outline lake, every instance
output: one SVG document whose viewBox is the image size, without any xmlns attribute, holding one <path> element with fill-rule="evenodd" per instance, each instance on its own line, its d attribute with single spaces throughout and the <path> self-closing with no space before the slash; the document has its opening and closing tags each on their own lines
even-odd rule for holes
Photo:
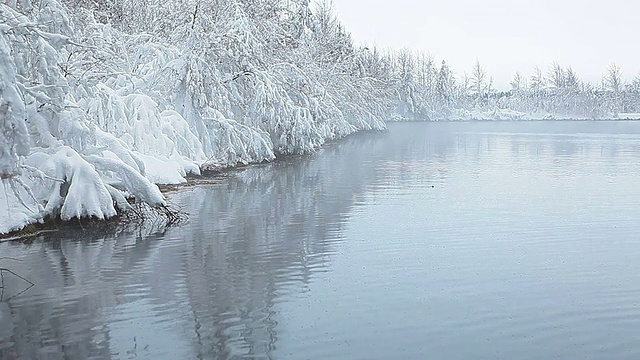
<svg viewBox="0 0 640 360">
<path fill-rule="evenodd" d="M 188 224 L 167 229 L 158 224 L 108 231 L 64 231 L 42 235 L 30 241 L 0 244 L 0 256 L 22 260 L 0 259 L 0 267 L 7 267 L 37 284 L 20 295 L 26 284 L 6 271 L 0 304 L 0 358 L 84 359 L 88 358 L 221 359 L 640 359 L 640 122 L 561 122 L 392 123 L 384 133 L 364 133 L 327 145 L 316 153 L 224 173 L 213 185 L 190 188 L 169 195 L 170 200 L 190 215 Z"/>
</svg>

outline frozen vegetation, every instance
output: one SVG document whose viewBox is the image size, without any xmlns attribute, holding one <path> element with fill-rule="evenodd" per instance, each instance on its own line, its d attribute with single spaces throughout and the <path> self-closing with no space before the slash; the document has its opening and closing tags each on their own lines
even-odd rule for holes
<svg viewBox="0 0 640 360">
<path fill-rule="evenodd" d="M 515 74 L 508 90 L 497 90 L 492 79 L 478 61 L 469 73 L 456 74 L 445 61 L 437 63 L 431 55 L 404 51 L 385 54 L 383 62 L 389 64 L 390 81 L 394 84 L 397 96 L 393 101 L 395 107 L 389 118 L 395 120 L 503 120 L 578 119 L 582 120 L 640 118 L 640 74 L 628 84 L 623 81 L 622 70 L 614 63 L 605 70 L 601 83 L 593 84 L 583 81 L 573 69 L 553 62 L 546 71 L 535 67 L 530 75 Z"/>
<path fill-rule="evenodd" d="M 471 76 L 457 77 L 444 61 L 439 65 L 429 56 L 403 51 L 393 52 L 355 45 L 326 4 L 311 6 L 309 0 L 132 0 L 101 1 L 79 0 L 3 0 L 0 4 L 0 200 L 0 233 L 6 233 L 54 216 L 67 220 L 80 217 L 109 218 L 129 209 L 132 199 L 153 207 L 165 207 L 165 200 L 156 184 L 181 183 L 189 173 L 272 160 L 278 155 L 309 152 L 328 141 L 362 130 L 384 129 L 386 120 L 517 119 L 544 118 L 599 118 L 639 112 L 638 96 L 640 81 L 625 85 L 620 82 L 620 70 L 613 65 L 601 87 L 582 83 L 572 71 L 554 64 L 547 77 L 538 70 L 528 79 L 516 74 L 511 91 L 497 92 L 479 63 Z"/>
<path fill-rule="evenodd" d="M 0 193 L 0 233 L 5 233 L 54 215 L 66 220 L 76 217 L 108 218 L 129 207 L 130 198 L 160 208 L 166 201 L 155 184 L 184 182 L 187 173 L 198 173 L 202 167 L 217 168 L 273 160 L 276 155 L 308 152 L 328 141 L 365 129 L 384 129 L 385 103 L 378 100 L 387 88 L 361 71 L 364 51 L 356 48 L 326 7 L 319 7 L 313 14 L 308 1 L 248 1 L 244 0 L 156 1 L 9 0 L 0 4 L 0 173 L 3 189 Z"/>
</svg>

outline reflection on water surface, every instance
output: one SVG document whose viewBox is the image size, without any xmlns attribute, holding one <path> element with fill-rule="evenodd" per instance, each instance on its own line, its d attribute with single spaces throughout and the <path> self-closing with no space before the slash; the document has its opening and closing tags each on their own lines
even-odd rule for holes
<svg viewBox="0 0 640 360">
<path fill-rule="evenodd" d="M 584 122 L 474 123 L 392 123 L 388 132 L 360 134 L 324 147 L 319 153 L 228 173 L 217 185 L 190 189 L 171 195 L 172 201 L 191 215 L 189 223 L 178 228 L 109 232 L 68 231 L 44 235 L 31 242 L 0 244 L 1 256 L 20 258 L 20 262 L 0 259 L 1 264 L 36 282 L 36 286 L 18 297 L 8 299 L 24 286 L 17 277 L 5 276 L 5 292 L 0 303 L 0 358 L 210 358 L 339 359 L 440 358 L 444 359 L 637 358 L 640 354 L 640 277 L 640 213 L 640 191 L 637 186 L 640 170 L 640 122 Z"/>
</svg>

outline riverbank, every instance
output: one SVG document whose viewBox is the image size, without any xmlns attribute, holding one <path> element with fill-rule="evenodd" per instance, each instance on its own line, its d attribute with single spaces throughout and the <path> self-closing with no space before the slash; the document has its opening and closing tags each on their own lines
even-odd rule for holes
<svg viewBox="0 0 640 360">
<path fill-rule="evenodd" d="M 30 223 L 21 229 L 2 234 L 0 232 L 0 242 L 27 240 L 38 236 L 45 233 L 55 232 L 61 230 L 75 229 L 80 228 L 84 230 L 89 229 L 92 231 L 97 231 L 101 229 L 113 229 L 120 226 L 124 226 L 142 219 L 141 211 L 145 211 L 148 215 L 157 210 L 156 215 L 165 215 L 165 217 L 170 217 L 172 212 L 176 216 L 181 216 L 180 210 L 171 210 L 169 202 L 169 215 L 166 209 L 162 211 L 156 209 L 149 206 L 144 209 L 120 211 L 117 215 L 106 219 L 88 218 L 74 218 L 70 220 L 62 220 L 59 216 L 55 217 L 47 216 L 41 221 Z M 225 173 L 246 168 L 242 167 L 225 169 L 224 171 L 205 173 L 199 176 L 191 175 L 187 176 L 187 182 L 178 184 L 155 184 L 163 195 L 179 191 L 188 188 L 199 186 L 213 185 L 220 182 Z M 136 198 L 128 198 L 131 205 L 145 206 L 145 203 L 136 203 Z"/>
<path fill-rule="evenodd" d="M 197 175 L 192 173 L 186 174 L 183 182 L 172 184 L 154 184 L 164 196 L 183 190 L 203 186 L 214 186 L 222 183 L 228 177 L 251 168 L 257 168 L 274 164 L 295 161 L 306 156 L 310 156 L 326 148 L 331 147 L 354 136 L 383 132 L 387 129 L 383 130 L 363 130 L 335 139 L 324 142 L 321 146 L 301 154 L 282 154 L 269 161 L 265 161 L 245 164 L 239 163 L 234 166 L 215 166 L 209 165 L 201 166 Z M 141 217 L 130 211 L 119 211 L 114 217 L 106 219 L 87 218 L 63 220 L 58 216 L 54 218 L 50 216 L 46 217 L 41 221 L 30 223 L 20 229 L 0 234 L 0 242 L 13 241 L 18 241 L 33 238 L 44 233 L 77 228 L 85 230 L 93 228 L 98 231 L 105 228 L 112 229 L 133 224 L 139 221 Z M 135 197 L 129 197 L 128 201 L 139 206 L 146 206 L 150 212 L 152 208 L 143 202 L 136 202 Z M 173 225 L 181 223 L 182 219 L 176 222 L 173 218 Z M 179 213 L 180 218 L 184 217 L 184 213 Z M 171 209 L 171 202 L 167 205 Z M 174 209 L 178 213 L 179 209 Z"/>
<path fill-rule="evenodd" d="M 59 216 L 55 217 L 47 216 L 41 221 L 30 223 L 21 229 L 0 234 L 0 242 L 27 240 L 38 236 L 47 233 L 80 228 L 84 230 L 98 231 L 106 229 L 112 229 L 140 222 L 142 216 L 133 209 L 119 212 L 115 216 L 106 219 L 86 218 L 63 220 Z M 200 170 L 198 175 L 191 173 L 184 176 L 185 182 L 173 184 L 154 184 L 165 197 L 169 194 L 196 187 L 205 186 L 212 186 L 222 183 L 227 177 L 251 168 L 256 168 L 309 155 L 314 153 L 308 152 L 300 155 L 282 155 L 271 161 L 266 161 L 248 164 L 239 164 L 227 167 L 213 166 L 203 166 Z M 155 209 L 142 202 L 137 202 L 133 196 L 127 199 L 130 204 L 146 207 L 147 215 L 151 214 Z M 318 151 L 325 147 L 330 146 L 348 137 L 369 132 L 370 131 L 362 131 L 343 138 L 327 142 L 314 151 Z M 183 219 L 185 214 L 178 209 L 171 209 L 171 203 L 169 202 L 170 211 Z M 165 211 L 157 213 L 167 218 L 172 216 Z M 183 222 L 169 219 L 174 225 Z"/>
<path fill-rule="evenodd" d="M 365 72 L 353 71 L 368 53 L 337 38 L 344 34 L 328 11 L 325 25 L 313 18 L 309 3 L 291 3 L 280 8 L 288 14 L 300 14 L 283 25 L 282 13 L 256 11 L 267 3 L 246 4 L 234 1 L 212 7 L 177 1 L 159 3 L 152 14 L 136 3 L 109 5 L 53 0 L 42 6 L 11 2 L 0 5 L 0 16 L 6 20 L 0 27 L 0 128 L 9 129 L 0 133 L 0 178 L 5 191 L 0 191 L 0 233 L 8 233 L 51 218 L 66 220 L 77 218 L 109 219 L 128 209 L 131 196 L 154 207 L 166 206 L 156 183 L 180 183 L 206 163 L 223 168 L 273 160 L 277 154 L 307 153 L 329 141 L 363 130 L 384 129 L 383 116 L 389 105 L 384 99 L 385 86 Z M 174 14 L 194 14 L 187 22 Z M 287 39 L 286 44 L 272 39 Z"/>
</svg>

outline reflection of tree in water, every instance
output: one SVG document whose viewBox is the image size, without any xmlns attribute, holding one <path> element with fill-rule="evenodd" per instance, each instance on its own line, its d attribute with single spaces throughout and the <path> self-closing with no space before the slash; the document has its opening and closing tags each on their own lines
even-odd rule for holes
<svg viewBox="0 0 640 360">
<path fill-rule="evenodd" d="M 373 174 L 370 168 L 361 166 L 371 152 L 362 150 L 375 147 L 377 138 L 384 135 L 372 134 L 348 139 L 338 145 L 325 148 L 319 154 L 302 159 L 292 158 L 261 168 L 253 168 L 238 174 L 214 190 L 196 189 L 186 199 L 192 202 L 185 208 L 198 210 L 200 218 L 208 219 L 186 229 L 182 236 L 194 239 L 188 243 L 191 260 L 187 263 L 189 299 L 196 326 L 198 353 L 205 357 L 218 356 L 266 356 L 274 348 L 277 338 L 277 315 L 272 308 L 279 295 L 306 287 L 313 273 L 324 266 L 337 242 L 356 195 L 362 192 Z"/>
<path fill-rule="evenodd" d="M 277 316 L 273 307 L 280 295 L 304 290 L 315 271 L 322 270 L 334 250 L 355 199 L 364 191 L 375 176 L 373 167 L 361 166 L 375 151 L 385 134 L 362 134 L 325 148 L 315 155 L 289 158 L 279 162 L 231 173 L 226 180 L 212 188 L 197 188 L 175 195 L 175 200 L 191 213 L 189 225 L 162 233 L 124 232 L 89 236 L 81 231 L 45 235 L 30 243 L 0 245 L 0 254 L 24 259 L 15 269 L 37 282 L 37 286 L 28 293 L 0 306 L 0 358 L 77 358 L 118 356 L 131 357 L 137 354 L 157 355 L 168 354 L 146 343 L 156 335 L 156 329 L 170 327 L 164 335 L 177 344 L 165 344 L 167 348 L 190 357 L 223 358 L 250 356 L 267 357 L 277 340 Z"/>
<path fill-rule="evenodd" d="M 390 132 L 384 141 L 379 144 L 377 151 L 373 155 L 375 175 L 370 183 L 374 189 L 397 189 L 412 186 L 430 187 L 435 181 L 448 175 L 452 155 L 459 153 L 478 155 L 491 144 L 491 140 L 486 137 L 471 137 L 464 133 L 458 133 L 465 124 L 447 123 L 404 123 L 400 124 L 390 124 Z"/>
<path fill-rule="evenodd" d="M 530 139 L 549 139 L 540 124 L 531 124 L 528 133 L 543 134 L 535 137 L 517 137 L 510 124 L 403 124 L 392 127 L 390 132 L 357 135 L 325 148 L 315 155 L 287 158 L 275 163 L 227 173 L 217 186 L 187 190 L 173 195 L 175 202 L 190 213 L 190 223 L 180 228 L 86 232 L 68 231 L 47 235 L 28 243 L 0 244 L 0 255 L 24 260 L 11 265 L 13 270 L 38 284 L 28 292 L 8 302 L 0 302 L 0 358 L 107 358 L 111 356 L 126 358 L 142 355 L 158 358 L 197 358 L 267 357 L 277 344 L 279 314 L 276 305 L 288 295 L 305 291 L 315 272 L 323 270 L 339 247 L 343 232 L 353 207 L 364 196 L 379 189 L 414 184 L 427 184 L 456 171 L 481 171 L 471 166 L 473 159 L 492 151 L 502 151 L 497 158 L 520 156 L 522 152 L 553 156 L 553 143 L 538 142 L 533 146 Z M 621 151 L 636 151 L 632 140 L 617 142 Z M 17 286 L 13 279 L 6 278 L 8 288 Z"/>
<path fill-rule="evenodd" d="M 142 262 L 154 249 L 155 235 L 143 232 L 99 235 L 93 232 L 66 231 L 62 233 L 53 233 L 22 244 L 14 243 L 1 244 L 0 252 L 22 260 L 11 265 L 16 271 L 35 281 L 37 285 L 28 292 L 7 302 L 0 303 L 0 358 L 56 358 L 83 359 L 89 356 L 108 357 L 110 353 L 108 341 L 95 341 L 109 339 L 108 327 L 103 324 L 102 313 L 110 307 L 117 306 L 123 292 L 122 287 L 131 282 L 136 261 Z M 20 289 L 19 283 L 8 283 L 8 288 Z"/>
</svg>

